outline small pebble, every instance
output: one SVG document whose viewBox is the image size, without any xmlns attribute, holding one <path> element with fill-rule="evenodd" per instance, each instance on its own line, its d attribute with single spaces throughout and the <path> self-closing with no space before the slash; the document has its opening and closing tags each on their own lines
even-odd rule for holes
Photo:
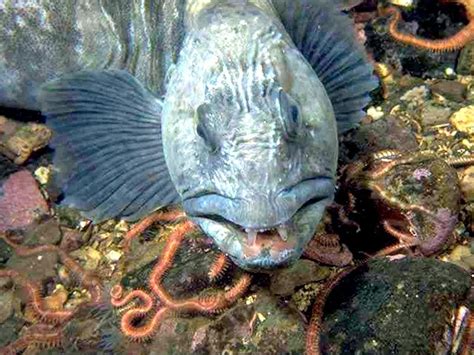
<svg viewBox="0 0 474 355">
<path fill-rule="evenodd" d="M 43 167 L 40 167 L 34 171 L 34 175 L 37 181 L 42 185 L 46 185 L 48 182 L 50 178 L 51 174 L 51 170 L 47 167 L 41 166 Z"/>
<path fill-rule="evenodd" d="M 466 246 L 460 245 L 458 245 L 452 250 L 449 256 L 449 260 L 452 261 L 459 261 L 464 257 L 470 256 L 471 255 L 470 248 Z"/>
<path fill-rule="evenodd" d="M 447 123 L 449 122 L 449 117 L 451 116 L 452 110 L 448 107 L 444 107 L 436 105 L 429 101 L 423 108 L 421 114 L 421 120 L 424 126 L 432 126 Z"/>
<path fill-rule="evenodd" d="M 125 220 L 121 220 L 115 225 L 114 230 L 115 232 L 120 233 L 127 233 L 129 230 L 129 226 L 128 222 L 124 221 Z"/>
<path fill-rule="evenodd" d="M 472 135 L 474 135 L 474 105 L 464 107 L 453 114 L 450 119 L 451 124 L 459 131 Z"/>
<path fill-rule="evenodd" d="M 455 75 L 455 70 L 454 72 L 453 68 L 448 67 L 446 68 L 445 69 L 445 73 L 447 76 L 451 76 Z"/>
<path fill-rule="evenodd" d="M 368 108 L 367 113 L 368 116 L 372 117 L 373 120 L 377 120 L 383 117 L 384 115 L 384 113 L 381 107 L 376 107 L 372 106 Z"/>
<path fill-rule="evenodd" d="M 471 166 L 464 170 L 461 174 L 460 184 L 464 199 L 467 202 L 474 202 L 474 166 Z"/>
<path fill-rule="evenodd" d="M 422 85 L 413 88 L 407 91 L 400 99 L 402 101 L 406 103 L 409 108 L 413 108 L 418 106 L 424 103 L 428 97 L 429 92 L 428 88 L 424 85 Z"/>
<path fill-rule="evenodd" d="M 413 0 L 390 0 L 390 3 L 403 7 L 409 7 L 413 6 Z"/>
<path fill-rule="evenodd" d="M 11 290 L 2 290 L 0 293 L 0 324 L 4 323 L 12 314 L 13 312 L 13 289 L 9 289 Z"/>
<path fill-rule="evenodd" d="M 470 270 L 474 270 L 474 255 L 469 255 L 471 256 L 464 257 L 460 260 L 464 263 L 468 265 Z"/>
<path fill-rule="evenodd" d="M 80 249 L 72 252 L 71 255 L 72 257 L 76 257 L 86 262 L 83 265 L 84 269 L 89 271 L 96 270 L 99 265 L 99 264 L 102 259 L 102 254 L 98 251 L 95 249 L 91 247 L 85 247 L 82 249 Z"/>
<path fill-rule="evenodd" d="M 36 181 L 29 171 L 23 170 L 10 175 L 0 186 L 0 210 L 2 213 L 0 216 L 0 231 L 4 231 L 24 228 L 30 225 L 41 216 L 49 214 L 49 208 L 38 186 Z"/>
<path fill-rule="evenodd" d="M 465 99 L 467 89 L 466 85 L 463 84 L 456 81 L 450 80 L 439 80 L 431 85 L 431 91 L 435 94 L 440 95 L 451 101 L 463 103 Z"/>
<path fill-rule="evenodd" d="M 106 258 L 112 262 L 116 262 L 122 257 L 122 253 L 118 251 L 112 250 L 111 250 L 105 255 L 106 257 Z"/>
<path fill-rule="evenodd" d="M 51 295 L 44 298 L 44 303 L 47 308 L 53 310 L 58 310 L 63 309 L 63 307 L 68 298 L 68 292 L 63 285 L 59 284 L 55 286 L 55 289 Z"/>
</svg>

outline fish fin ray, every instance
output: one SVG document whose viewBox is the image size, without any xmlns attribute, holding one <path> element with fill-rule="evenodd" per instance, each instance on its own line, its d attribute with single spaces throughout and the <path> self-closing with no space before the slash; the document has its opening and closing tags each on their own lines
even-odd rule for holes
<svg viewBox="0 0 474 355">
<path fill-rule="evenodd" d="M 361 45 L 356 41 L 352 23 L 346 15 L 339 11 L 337 6 L 326 0 L 299 0 L 295 1 L 273 0 L 275 8 L 283 24 L 297 47 L 312 67 L 325 87 L 334 109 L 339 131 L 341 133 L 357 125 L 364 115 L 363 109 L 370 101 L 369 93 L 378 86 L 378 81 L 373 74 L 373 68 L 367 58 Z M 349 113 L 344 99 L 350 100 L 356 96 L 360 99 L 354 102 L 353 110 Z"/>
<path fill-rule="evenodd" d="M 158 208 L 181 201 L 169 175 L 164 157 L 161 133 L 161 102 L 150 93 L 131 75 L 125 71 L 115 70 L 83 71 L 65 75 L 44 85 L 41 89 L 40 97 L 41 109 L 46 118 L 47 125 L 54 131 L 53 146 L 56 150 L 54 161 L 65 196 L 63 203 L 81 209 L 84 216 L 96 222 L 117 217 L 128 219 L 138 219 Z"/>
</svg>

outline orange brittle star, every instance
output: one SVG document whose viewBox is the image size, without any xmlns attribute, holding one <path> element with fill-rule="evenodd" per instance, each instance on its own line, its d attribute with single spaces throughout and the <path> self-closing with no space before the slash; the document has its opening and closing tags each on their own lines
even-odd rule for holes
<svg viewBox="0 0 474 355">
<path fill-rule="evenodd" d="M 167 270 L 172 266 L 175 255 L 186 234 L 195 229 L 191 221 L 184 221 L 175 228 L 169 237 L 158 261 L 150 273 L 148 284 L 153 293 L 152 295 L 142 290 L 133 290 L 125 295 L 122 285 L 115 285 L 110 292 L 112 307 L 123 307 L 129 304 L 134 300 L 138 301 L 138 305 L 134 305 L 123 313 L 120 324 L 122 333 L 132 340 L 143 341 L 150 339 L 158 330 L 163 319 L 174 313 L 199 313 L 208 314 L 217 313 L 228 307 L 238 299 L 246 290 L 250 284 L 251 279 L 249 274 L 243 274 L 237 282 L 227 291 L 221 291 L 206 297 L 193 297 L 182 300 L 175 300 L 162 285 L 162 280 Z M 130 246 L 130 240 L 138 235 L 137 231 L 142 231 L 156 221 L 172 221 L 171 215 L 177 218 L 183 217 L 183 214 L 171 212 L 167 213 L 160 213 L 146 219 L 144 223 L 139 223 L 126 237 L 126 246 Z M 221 255 L 217 259 L 211 269 L 209 276 L 212 281 L 218 277 L 228 265 L 225 256 Z M 140 321 L 152 310 L 155 302 L 157 303 L 155 314 L 150 318 L 145 319 L 141 324 Z"/>
<path fill-rule="evenodd" d="M 445 51 L 452 51 L 460 49 L 470 42 L 474 40 L 474 0 L 443 0 L 446 2 L 454 2 L 463 5 L 466 10 L 466 12 L 469 23 L 458 32 L 452 36 L 444 39 L 437 39 L 435 40 L 420 38 L 413 35 L 402 33 L 397 28 L 401 18 L 401 14 L 398 8 L 392 6 L 380 9 L 381 15 L 393 15 L 389 23 L 389 32 L 397 41 L 423 49 L 442 52 Z"/>
</svg>

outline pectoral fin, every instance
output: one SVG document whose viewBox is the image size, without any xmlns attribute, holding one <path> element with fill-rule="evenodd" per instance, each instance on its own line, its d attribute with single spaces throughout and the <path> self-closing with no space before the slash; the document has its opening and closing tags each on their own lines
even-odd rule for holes
<svg viewBox="0 0 474 355">
<path fill-rule="evenodd" d="M 84 216 L 97 222 L 114 217 L 119 217 L 129 220 L 135 220 L 160 207 L 178 202 L 180 198 L 171 181 L 163 153 L 161 131 L 161 102 L 150 93 L 132 76 L 124 71 L 82 71 L 64 76 L 43 86 L 40 97 L 41 109 L 54 133 L 52 145 L 55 150 L 54 164 L 58 170 L 65 197 L 63 203 L 82 211 Z"/>
<path fill-rule="evenodd" d="M 342 3 L 340 0 L 334 2 L 326 0 L 297 0 L 293 1 L 273 0 L 274 5 L 284 26 L 295 44 L 311 65 L 324 86 L 333 106 L 338 126 L 339 133 L 352 128 L 359 122 L 364 115 L 363 109 L 370 101 L 369 93 L 378 86 L 378 82 L 373 73 L 373 68 L 366 56 L 361 45 L 357 43 L 351 21 L 338 9 Z"/>
</svg>

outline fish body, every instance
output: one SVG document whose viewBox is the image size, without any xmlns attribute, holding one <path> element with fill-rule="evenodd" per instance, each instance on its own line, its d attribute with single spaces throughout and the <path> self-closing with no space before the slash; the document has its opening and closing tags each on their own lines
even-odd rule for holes
<svg viewBox="0 0 474 355">
<path fill-rule="evenodd" d="M 38 97 L 41 85 L 64 74 L 86 69 L 99 70 L 124 69 L 134 75 L 146 87 L 158 95 L 164 94 L 164 79 L 170 65 L 176 62 L 185 31 L 186 0 L 149 0 L 145 1 L 105 0 L 72 0 L 65 2 L 59 2 L 55 0 L 1 0 L 0 5 L 0 71 L 2 78 L 0 85 L 0 105 L 38 110 L 40 106 Z"/>
<path fill-rule="evenodd" d="M 52 145 L 56 148 L 55 162 L 62 180 L 66 204 L 80 209 L 85 216 L 96 221 L 117 217 L 134 220 L 158 208 L 177 203 L 181 204 L 188 215 L 240 266 L 249 270 L 262 270 L 287 265 L 298 258 L 313 235 L 326 206 L 333 200 L 338 147 L 337 133 L 354 126 L 361 118 L 363 107 L 369 102 L 368 94 L 376 85 L 371 68 L 354 39 L 349 22 L 334 5 L 322 0 L 288 2 L 276 0 L 236 0 L 220 1 L 197 1 L 172 1 L 175 10 L 167 13 L 168 24 L 159 25 L 143 14 L 141 22 L 125 13 L 115 12 L 115 23 L 142 24 L 133 28 L 142 29 L 143 35 L 133 37 L 134 31 L 115 30 L 110 33 L 122 33 L 143 43 L 154 34 L 148 30 L 154 29 L 163 35 L 166 45 L 161 53 L 153 54 L 139 46 L 136 58 L 119 61 L 81 63 L 78 67 L 61 64 L 61 70 L 51 72 L 56 79 L 30 93 L 10 96 L 8 100 L 0 91 L 0 99 L 33 106 L 39 105 L 55 135 Z M 103 7 L 92 12 L 100 18 L 111 3 L 104 1 L 89 2 Z M 170 31 L 170 22 L 176 30 L 175 39 Z M 0 55 L 5 57 L 8 50 L 0 47 Z M 111 48 L 91 41 L 99 49 Z M 71 57 L 85 57 L 81 50 Z M 140 8 L 138 1 L 132 1 L 130 6 Z M 158 48 L 156 37 L 153 43 L 150 48 Z"/>
</svg>

